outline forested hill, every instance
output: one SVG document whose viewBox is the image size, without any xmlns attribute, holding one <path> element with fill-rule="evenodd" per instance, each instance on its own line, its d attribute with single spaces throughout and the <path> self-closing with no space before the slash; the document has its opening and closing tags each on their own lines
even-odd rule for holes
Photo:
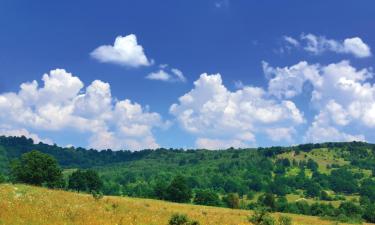
<svg viewBox="0 0 375 225">
<path fill-rule="evenodd" d="M 68 147 L 60 147 L 56 145 L 50 145 L 42 143 L 34 144 L 32 140 L 24 137 L 10 137 L 0 136 L 0 171 L 4 171 L 11 160 L 19 157 L 23 154 L 32 150 L 37 150 L 51 155 L 56 158 L 60 165 L 65 168 L 89 168 L 142 159 L 147 157 L 163 159 L 166 154 L 171 156 L 175 155 L 177 159 L 181 155 L 181 164 L 196 162 L 203 159 L 205 155 L 210 155 L 216 159 L 225 158 L 229 156 L 235 157 L 245 152 L 258 150 L 258 153 L 266 157 L 274 157 L 283 153 L 292 151 L 299 152 L 308 152 L 314 149 L 326 148 L 329 149 L 340 149 L 341 153 L 340 156 L 345 158 L 353 164 L 368 169 L 373 168 L 373 160 L 375 153 L 375 144 L 371 144 L 362 142 L 340 142 L 316 144 L 306 144 L 290 147 L 276 147 L 262 148 L 236 149 L 230 148 L 226 150 L 212 151 L 201 149 L 194 150 L 168 149 L 162 148 L 155 150 L 146 149 L 141 151 L 137 151 L 133 152 L 128 150 L 114 151 L 109 149 L 101 151 L 91 149 Z"/>
</svg>

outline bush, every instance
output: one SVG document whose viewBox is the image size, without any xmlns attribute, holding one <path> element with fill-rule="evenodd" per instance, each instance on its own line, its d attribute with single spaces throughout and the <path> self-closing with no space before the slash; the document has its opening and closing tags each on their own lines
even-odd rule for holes
<svg viewBox="0 0 375 225">
<path fill-rule="evenodd" d="M 195 220 L 192 220 L 187 217 L 187 215 L 183 214 L 173 214 L 170 219 L 168 224 L 171 225 L 199 225 L 199 222 Z"/>
<path fill-rule="evenodd" d="M 225 202 L 228 207 L 233 208 L 239 208 L 240 205 L 239 196 L 237 193 L 229 193 L 228 195 L 224 197 L 223 201 Z"/>
<path fill-rule="evenodd" d="M 92 191 L 92 195 L 95 200 L 98 201 L 103 198 L 103 194 L 100 192 Z"/>
<path fill-rule="evenodd" d="M 292 218 L 288 216 L 285 216 L 281 215 L 278 220 L 278 224 L 281 225 L 292 225 Z"/>
<path fill-rule="evenodd" d="M 253 215 L 248 218 L 248 221 L 255 225 L 275 225 L 275 220 L 268 212 L 265 208 L 261 208 L 256 210 Z"/>
</svg>

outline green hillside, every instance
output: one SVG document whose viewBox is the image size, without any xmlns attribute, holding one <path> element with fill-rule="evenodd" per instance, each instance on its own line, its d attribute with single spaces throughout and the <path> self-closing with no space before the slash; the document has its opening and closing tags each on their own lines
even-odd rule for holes
<svg viewBox="0 0 375 225">
<path fill-rule="evenodd" d="M 80 168 L 91 168 L 98 172 L 103 182 L 102 192 L 107 195 L 115 195 L 159 199 L 171 201 L 180 201 L 171 196 L 171 187 L 177 177 L 191 192 L 191 196 L 182 201 L 198 204 L 245 209 L 265 207 L 274 212 L 282 212 L 317 216 L 329 219 L 352 222 L 369 221 L 374 222 L 375 203 L 375 145 L 361 142 L 309 144 L 290 147 L 280 147 L 241 149 L 231 149 L 214 151 L 204 150 L 181 150 L 169 149 L 147 150 L 138 152 L 105 150 L 101 152 L 79 148 L 64 148 L 42 144 L 34 145 L 30 139 L 0 137 L 0 156 L 2 173 L 7 175 L 9 171 L 9 162 L 17 158 L 24 153 L 35 149 L 53 156 L 65 170 L 66 180 L 72 172 Z"/>
</svg>

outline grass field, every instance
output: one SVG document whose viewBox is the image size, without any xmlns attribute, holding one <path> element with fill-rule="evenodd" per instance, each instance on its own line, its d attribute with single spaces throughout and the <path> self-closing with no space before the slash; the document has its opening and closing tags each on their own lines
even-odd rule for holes
<svg viewBox="0 0 375 225">
<path fill-rule="evenodd" d="M 228 225 L 251 224 L 247 222 L 247 216 L 251 214 L 251 211 L 191 205 L 187 204 L 178 204 L 155 200 L 120 197 L 105 197 L 99 200 L 95 200 L 91 195 L 48 189 L 23 185 L 16 185 L 2 184 L 0 187 L 0 224 L 3 225 L 89 225 L 162 225 L 167 224 L 170 217 L 173 213 L 185 213 L 191 218 L 197 220 L 202 224 L 216 225 L 223 224 Z M 290 215 L 293 219 L 293 225 L 331 225 L 336 222 L 322 220 L 316 217 L 297 215 Z M 275 218 L 279 215 L 275 213 Z"/>
<path fill-rule="evenodd" d="M 350 163 L 341 158 L 338 154 L 338 153 L 333 150 L 329 150 L 325 148 L 321 148 L 319 149 L 313 149 L 312 151 L 308 152 L 301 152 L 298 155 L 293 151 L 285 153 L 279 155 L 278 158 L 287 158 L 291 160 L 295 159 L 297 161 L 305 160 L 306 161 L 311 158 L 312 159 L 319 164 L 319 171 L 323 173 L 328 173 L 331 171 L 326 166 L 334 164 L 342 166 Z"/>
</svg>

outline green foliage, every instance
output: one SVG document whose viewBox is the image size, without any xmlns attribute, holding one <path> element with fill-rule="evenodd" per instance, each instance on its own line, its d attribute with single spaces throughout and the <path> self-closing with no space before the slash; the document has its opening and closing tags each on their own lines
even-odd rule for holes
<svg viewBox="0 0 375 225">
<path fill-rule="evenodd" d="M 194 220 L 189 219 L 186 214 L 173 214 L 170 219 L 168 224 L 171 225 L 199 225 L 199 222 Z"/>
<path fill-rule="evenodd" d="M 365 206 L 363 218 L 367 221 L 373 223 L 375 223 L 375 203 L 371 203 L 373 204 L 369 204 Z"/>
<path fill-rule="evenodd" d="M 276 225 L 276 221 L 275 220 L 268 212 L 265 208 L 261 208 L 256 210 L 255 210 L 254 214 L 248 218 L 248 221 L 255 225 Z"/>
<path fill-rule="evenodd" d="M 281 225 L 292 225 L 292 218 L 288 216 L 281 215 L 278 220 L 278 224 Z"/>
<path fill-rule="evenodd" d="M 96 201 L 98 201 L 103 198 L 103 193 L 94 191 L 91 192 L 93 197 Z"/>
<path fill-rule="evenodd" d="M 97 172 L 93 170 L 82 170 L 78 169 L 78 170 L 74 172 L 69 176 L 68 183 L 68 187 L 69 189 L 74 190 L 86 192 L 93 192 L 93 191 L 97 192 L 101 190 L 103 185 L 103 183 L 99 176 Z"/>
<path fill-rule="evenodd" d="M 229 193 L 228 195 L 223 198 L 223 200 L 228 207 L 231 208 L 239 208 L 240 204 L 240 199 L 238 194 L 236 193 Z"/>
<path fill-rule="evenodd" d="M 166 190 L 166 194 L 167 200 L 175 202 L 179 202 L 182 203 L 186 202 L 190 202 L 190 201 L 192 197 L 192 191 L 190 187 L 188 186 L 186 178 L 180 175 L 179 175 L 175 177 L 167 188 Z"/>
<path fill-rule="evenodd" d="M 33 150 L 33 151 L 26 153 L 22 155 L 20 160 L 15 160 L 12 165 L 11 173 L 15 182 L 18 182 L 41 186 L 42 185 L 53 188 L 60 187 L 64 187 L 64 183 L 63 179 L 62 172 L 56 160 L 52 156 Z"/>
<path fill-rule="evenodd" d="M 206 189 L 204 190 L 198 190 L 195 192 L 195 196 L 193 201 L 195 204 L 204 205 L 215 206 L 219 206 L 221 205 L 221 201 L 217 193 L 211 190 Z"/>
<path fill-rule="evenodd" d="M 1 173 L 0 174 L 0 183 L 4 183 L 6 180 L 5 176 Z"/>
</svg>

